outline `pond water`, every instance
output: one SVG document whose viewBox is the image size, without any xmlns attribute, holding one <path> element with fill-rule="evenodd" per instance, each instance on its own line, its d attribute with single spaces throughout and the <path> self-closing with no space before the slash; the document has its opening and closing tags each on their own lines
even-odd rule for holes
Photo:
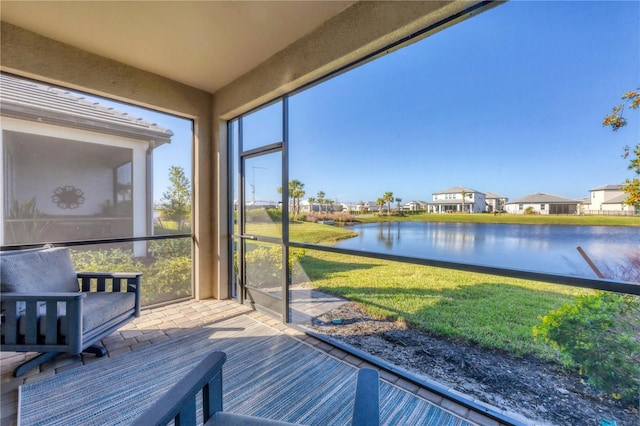
<svg viewBox="0 0 640 426">
<path fill-rule="evenodd" d="M 342 241 L 336 245 L 341 248 L 482 265 L 567 275 L 577 275 L 585 277 L 596 277 L 576 248 L 580 246 L 600 268 L 622 262 L 629 253 L 640 249 L 640 227 L 535 225 L 448 223 L 422 222 L 385 222 L 348 227 L 359 234 L 357 237 Z"/>
</svg>

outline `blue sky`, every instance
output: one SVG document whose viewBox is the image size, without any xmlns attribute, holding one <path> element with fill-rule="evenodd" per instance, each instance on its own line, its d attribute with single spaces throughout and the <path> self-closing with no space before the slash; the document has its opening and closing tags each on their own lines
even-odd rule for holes
<svg viewBox="0 0 640 426">
<path fill-rule="evenodd" d="M 602 119 L 618 101 L 622 93 L 640 86 L 640 2 L 509 2 L 293 97 L 290 101 L 292 176 L 306 183 L 307 194 L 315 195 L 319 188 L 341 201 L 375 200 L 387 190 L 406 201 L 413 199 L 429 200 L 433 192 L 457 185 L 498 193 L 513 199 L 540 191 L 569 197 L 586 197 L 590 188 L 620 182 L 631 175 L 621 157 L 622 147 L 640 142 L 638 111 L 628 113 L 630 125 L 616 133 L 601 126 Z"/>
<path fill-rule="evenodd" d="M 632 175 L 621 156 L 623 147 L 640 142 L 640 112 L 628 110 L 629 126 L 615 133 L 601 125 L 602 118 L 619 102 L 622 93 L 640 87 L 640 1 L 545 2 L 511 1 L 290 97 L 290 178 L 304 182 L 307 198 L 322 190 L 331 199 L 343 202 L 374 201 L 388 190 L 404 200 L 430 200 L 432 193 L 458 184 L 484 192 L 495 192 L 513 199 L 537 192 L 577 198 L 588 197 L 588 190 L 601 185 L 619 183 Z M 174 131 L 174 143 L 156 151 L 156 201 L 168 183 L 164 177 L 171 165 L 179 165 L 190 173 L 190 122 L 147 112 L 136 113 Z M 246 119 L 246 144 L 267 144 L 281 140 L 279 109 L 275 106 Z M 278 197 L 279 167 L 275 157 L 251 160 L 249 166 L 257 200 L 273 200 Z"/>
</svg>

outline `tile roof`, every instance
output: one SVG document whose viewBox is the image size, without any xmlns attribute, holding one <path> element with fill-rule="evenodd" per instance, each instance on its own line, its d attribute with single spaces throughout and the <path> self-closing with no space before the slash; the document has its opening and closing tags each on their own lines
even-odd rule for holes
<svg viewBox="0 0 640 426">
<path fill-rule="evenodd" d="M 486 195 L 486 199 L 504 199 L 509 198 L 492 192 L 488 192 L 484 195 Z"/>
<path fill-rule="evenodd" d="M 462 193 L 463 191 L 466 193 L 479 193 L 484 194 L 483 192 L 472 189 L 467 187 L 461 186 L 454 186 L 447 189 L 436 192 L 433 193 L 433 195 L 441 194 Z"/>
<path fill-rule="evenodd" d="M 595 188 L 589 190 L 591 191 L 612 190 L 622 190 L 623 186 L 622 184 L 610 184 L 609 185 L 605 185 Z"/>
<path fill-rule="evenodd" d="M 628 198 L 629 194 L 625 193 L 624 193 L 602 202 L 602 204 L 622 204 Z"/>
<path fill-rule="evenodd" d="M 173 135 L 170 130 L 141 118 L 85 98 L 78 94 L 62 89 L 1 73 L 0 78 L 0 114 L 6 116 L 68 127 L 80 128 L 86 130 L 96 131 L 147 140 L 155 140 L 157 144 L 168 143 Z"/>
<path fill-rule="evenodd" d="M 555 203 L 572 204 L 576 204 L 580 202 L 580 200 L 567 198 L 559 196 L 543 193 L 534 193 L 526 196 L 509 202 L 506 204 L 529 203 L 547 203 L 551 204 Z"/>
</svg>

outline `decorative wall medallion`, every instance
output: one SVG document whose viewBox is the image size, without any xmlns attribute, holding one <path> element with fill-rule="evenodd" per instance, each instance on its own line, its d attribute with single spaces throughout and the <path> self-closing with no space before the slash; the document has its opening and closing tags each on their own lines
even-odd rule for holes
<svg viewBox="0 0 640 426">
<path fill-rule="evenodd" d="M 65 186 L 63 187 L 59 187 L 54 190 L 54 194 L 52 197 L 52 201 L 57 204 L 58 207 L 65 209 L 74 209 L 79 207 L 85 200 L 83 192 L 79 189 L 73 186 Z"/>
</svg>

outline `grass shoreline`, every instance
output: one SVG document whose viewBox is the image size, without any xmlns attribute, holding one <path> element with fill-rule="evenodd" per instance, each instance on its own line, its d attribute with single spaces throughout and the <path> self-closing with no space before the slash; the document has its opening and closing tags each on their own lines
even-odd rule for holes
<svg viewBox="0 0 640 426">
<path fill-rule="evenodd" d="M 450 213 L 444 214 L 430 213 L 400 215 L 396 214 L 379 216 L 374 214 L 361 215 L 355 216 L 355 220 L 360 223 L 391 222 L 437 222 L 460 223 L 514 224 L 529 225 L 565 225 L 588 226 L 640 226 L 640 216 L 605 216 L 583 215 L 569 215 L 565 216 L 555 215 L 526 215 L 473 213 Z"/>
</svg>

